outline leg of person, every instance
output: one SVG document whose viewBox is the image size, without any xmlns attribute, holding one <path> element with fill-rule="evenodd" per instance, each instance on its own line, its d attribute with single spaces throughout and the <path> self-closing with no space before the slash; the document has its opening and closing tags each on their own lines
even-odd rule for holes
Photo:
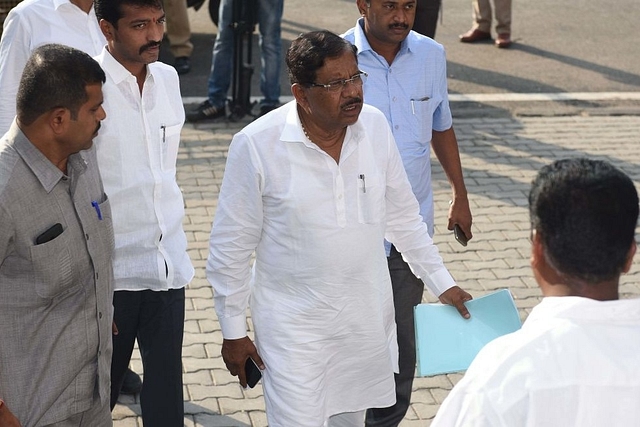
<svg viewBox="0 0 640 427">
<path fill-rule="evenodd" d="M 435 38 L 437 23 L 441 4 L 441 0 L 417 0 L 415 18 L 413 29 L 415 31 L 431 38 Z"/>
<path fill-rule="evenodd" d="M 424 289 L 424 283 L 412 273 L 408 265 L 393 245 L 388 261 L 393 293 L 399 352 L 399 373 L 395 375 L 396 389 L 396 404 L 387 408 L 372 408 L 367 411 L 366 422 L 366 427 L 395 427 L 402 421 L 410 405 L 412 386 L 415 373 L 416 356 L 415 343 L 415 331 L 413 307 L 421 302 Z"/>
<path fill-rule="evenodd" d="M 260 35 L 261 61 L 260 88 L 264 98 L 260 103 L 260 114 L 262 115 L 278 106 L 280 94 L 280 77 L 282 57 L 281 25 L 284 0 L 258 0 L 259 5 L 258 10 L 258 20 Z"/>
<path fill-rule="evenodd" d="M 490 34 L 492 19 L 492 10 L 490 0 L 472 0 L 473 10 L 473 15 L 474 23 L 473 28 Z"/>
<path fill-rule="evenodd" d="M 364 418 L 365 411 L 358 411 L 356 412 L 347 412 L 334 415 L 330 417 L 328 422 L 327 427 L 362 427 Z"/>
<path fill-rule="evenodd" d="M 490 0 L 472 0 L 473 12 L 473 19 L 474 23 L 470 31 L 459 36 L 461 42 L 468 43 L 491 39 L 491 33 L 490 33 L 492 18 L 492 13 Z"/>
<path fill-rule="evenodd" d="M 125 373 L 122 386 L 120 390 L 120 394 L 124 394 L 133 395 L 137 394 L 141 391 L 142 385 L 142 381 L 139 375 L 130 368 L 132 367 L 128 367 Z"/>
<path fill-rule="evenodd" d="M 126 291 L 115 291 L 113 299 L 114 311 L 114 322 L 118 330 L 118 334 L 113 336 L 113 351 L 111 369 L 111 395 L 110 404 L 111 410 L 115 407 L 131 357 L 136 337 L 138 327 L 141 296 L 140 292 Z"/>
<path fill-rule="evenodd" d="M 184 74 L 190 71 L 190 63 L 189 59 L 193 50 L 193 45 L 190 40 L 191 36 L 190 26 L 187 8 L 187 2 L 184 0 L 164 0 L 164 8 L 166 16 L 166 32 L 169 40 L 170 50 L 175 59 L 174 66 L 179 74 Z"/>
<path fill-rule="evenodd" d="M 498 35 L 496 39 L 496 44 L 498 47 L 505 48 L 511 46 L 511 28 L 512 6 L 512 0 L 494 0 L 494 7 L 496 22 L 496 31 Z"/>
<path fill-rule="evenodd" d="M 145 290 L 141 310 L 138 341 L 143 364 L 144 380 L 141 395 L 141 408 L 144 426 L 175 427 L 182 427 L 184 423 L 184 409 L 182 367 L 182 350 L 185 310 L 185 288 L 162 291 Z"/>
<path fill-rule="evenodd" d="M 213 49 L 212 63 L 210 73 L 208 80 L 208 99 L 199 105 L 195 110 L 187 112 L 186 116 L 186 120 L 190 122 L 195 122 L 207 119 L 214 119 L 226 116 L 225 106 L 227 101 L 227 96 L 231 81 L 233 63 L 234 41 L 234 35 L 231 27 L 233 16 L 233 0 L 223 0 L 220 2 L 219 13 L 218 32 Z"/>
</svg>

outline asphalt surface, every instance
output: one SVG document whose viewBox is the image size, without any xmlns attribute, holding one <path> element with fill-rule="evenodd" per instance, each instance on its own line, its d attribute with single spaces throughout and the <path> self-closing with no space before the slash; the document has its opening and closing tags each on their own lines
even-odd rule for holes
<svg viewBox="0 0 640 427">
<path fill-rule="evenodd" d="M 449 87 L 453 100 L 457 94 L 479 94 L 604 93 L 638 93 L 640 89 L 640 49 L 637 44 L 636 28 L 640 7 L 638 0 L 613 0 L 607 3 L 595 0 L 578 0 L 571 2 L 517 0 L 513 2 L 512 36 L 515 42 L 510 49 L 496 49 L 492 43 L 462 44 L 457 37 L 471 27 L 471 6 L 469 0 L 445 0 L 435 39 L 447 50 Z M 613 114 L 636 114 L 640 109 L 640 101 L 621 96 L 619 100 L 570 100 L 559 102 L 515 102 L 502 100 L 487 102 L 453 102 L 453 114 L 458 117 L 528 115 L 590 114 L 591 110 L 607 108 Z M 283 52 L 290 42 L 302 32 L 325 28 L 340 34 L 354 25 L 359 16 L 354 0 L 286 0 L 283 19 Z M 209 17 L 207 0 L 199 11 L 190 10 L 195 49 L 192 57 L 193 71 L 182 77 L 182 95 L 187 98 L 204 98 L 207 92 L 207 80 L 211 62 L 211 51 L 217 29 Z M 253 39 L 253 64 L 255 68 L 251 94 L 259 97 L 259 56 L 257 32 Z M 284 66 L 281 75 L 282 97 L 291 96 Z M 173 61 L 165 43 L 161 59 L 169 64 Z"/>
</svg>

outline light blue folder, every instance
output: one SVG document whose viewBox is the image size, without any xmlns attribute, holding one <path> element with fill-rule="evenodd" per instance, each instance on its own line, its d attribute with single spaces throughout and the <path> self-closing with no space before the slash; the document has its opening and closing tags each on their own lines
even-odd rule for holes
<svg viewBox="0 0 640 427">
<path fill-rule="evenodd" d="M 493 339 L 520 329 L 521 323 L 516 306 L 510 293 L 506 288 L 472 300 L 465 303 L 471 315 L 471 319 L 464 319 L 453 306 L 438 304 L 420 304 L 415 307 L 416 345 L 417 356 L 418 376 L 428 376 L 463 371 L 467 369 L 474 358 L 483 346 Z"/>
</svg>

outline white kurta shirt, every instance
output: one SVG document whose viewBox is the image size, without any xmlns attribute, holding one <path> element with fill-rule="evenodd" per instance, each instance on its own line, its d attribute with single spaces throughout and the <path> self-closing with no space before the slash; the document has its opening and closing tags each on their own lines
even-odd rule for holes
<svg viewBox="0 0 640 427">
<path fill-rule="evenodd" d="M 392 405 L 396 399 L 393 372 L 397 369 L 397 347 L 391 286 L 383 243 L 384 237 L 395 244 L 436 296 L 455 284 L 447 270 L 418 213 L 418 208 L 387 122 L 380 111 L 365 105 L 357 123 L 347 128 L 339 163 L 304 137 L 294 101 L 248 125 L 234 137 L 230 148 L 211 236 L 207 275 L 215 291 L 215 304 L 224 337 L 230 340 L 246 336 L 246 310 L 249 294 L 258 350 L 266 365 L 263 382 L 269 426 L 322 426 L 330 415 Z M 255 249 L 256 256 L 253 274 L 250 269 L 250 258 Z"/>
<path fill-rule="evenodd" d="M 578 297 L 547 297 L 533 309 L 521 330 L 492 341 L 480 351 L 463 378 L 454 388 L 443 403 L 431 427 L 455 426 L 554 427 L 640 427 L 640 299 L 610 301 L 604 302 Z"/>
<path fill-rule="evenodd" d="M 111 201 L 115 239 L 114 273 L 115 273 L 115 291 L 128 290 L 132 291 L 148 289 L 158 291 L 183 288 L 193 277 L 194 270 L 187 252 L 187 239 L 183 230 L 184 206 L 182 194 L 176 180 L 176 164 L 181 131 L 185 115 L 180 93 L 178 76 L 173 67 L 157 62 L 148 65 L 142 95 L 135 77 L 110 55 L 106 48 L 96 59 L 105 71 L 107 79 L 103 86 L 105 118 L 96 140 L 99 166 L 105 189 Z"/>
<path fill-rule="evenodd" d="M 100 29 L 93 7 L 86 13 L 68 0 L 24 0 L 10 11 L 4 23 L 2 38 L 0 42 L 0 135 L 4 134 L 9 128 L 16 113 L 16 97 L 24 66 L 35 48 L 48 43 L 57 43 L 73 47 L 93 56 L 99 54 L 106 42 Z"/>
</svg>

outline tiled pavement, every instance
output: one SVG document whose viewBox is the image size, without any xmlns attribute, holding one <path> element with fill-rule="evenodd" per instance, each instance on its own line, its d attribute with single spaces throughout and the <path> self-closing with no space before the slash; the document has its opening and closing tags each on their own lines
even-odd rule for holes
<svg viewBox="0 0 640 427">
<path fill-rule="evenodd" d="M 474 221 L 474 238 L 466 248 L 460 247 L 446 229 L 446 214 L 449 199 L 448 184 L 439 165 L 434 162 L 434 186 L 436 194 L 436 241 L 449 269 L 462 287 L 477 296 L 498 288 L 510 288 L 523 319 L 541 297 L 529 269 L 527 195 L 530 182 L 539 168 L 557 158 L 584 156 L 609 160 L 625 171 L 640 187 L 640 116 L 599 116 L 595 115 L 490 119 L 474 118 L 456 119 L 455 124 Z M 232 136 L 245 123 L 186 126 L 183 131 L 183 144 L 179 154 L 178 179 L 184 195 L 186 207 L 185 229 L 190 243 L 189 252 L 196 268 L 196 276 L 188 288 L 184 346 L 185 426 L 229 427 L 266 426 L 261 387 L 245 392 L 226 370 L 220 355 L 222 336 L 213 308 L 212 291 L 206 280 L 204 270 L 207 256 L 209 231 L 217 204 L 217 196 L 224 169 L 227 148 Z M 457 374 L 415 379 L 411 409 L 400 427 L 428 426 L 443 399 L 462 375 Z M 138 397 L 123 396 L 114 413 L 115 427 L 142 427 Z M 640 297 L 640 257 L 636 257 L 632 271 L 622 279 L 622 297 Z M 137 373 L 142 371 L 138 353 L 132 364 Z M 425 294 L 425 302 L 435 300 Z"/>
</svg>

